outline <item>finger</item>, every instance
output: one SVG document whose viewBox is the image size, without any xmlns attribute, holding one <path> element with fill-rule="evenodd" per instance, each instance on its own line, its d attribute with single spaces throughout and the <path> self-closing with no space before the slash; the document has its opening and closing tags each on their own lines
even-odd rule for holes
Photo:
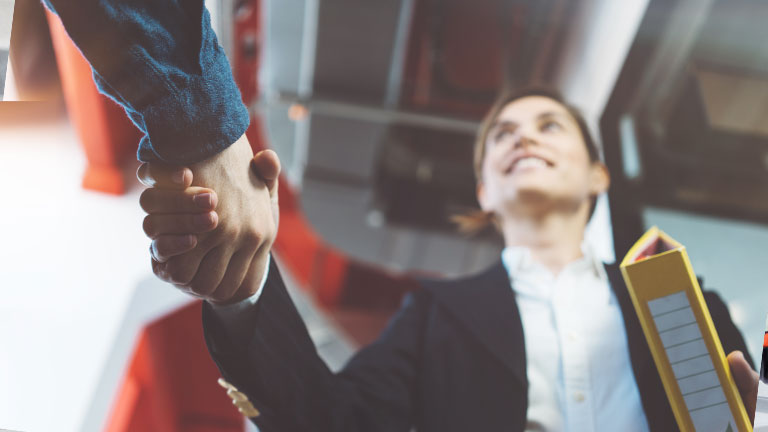
<svg viewBox="0 0 768 432">
<path fill-rule="evenodd" d="M 239 290 L 235 297 L 240 300 L 244 299 L 254 294 L 259 288 L 261 284 L 264 272 L 268 270 L 266 266 L 268 254 L 261 254 L 257 252 L 257 258 L 254 259 L 249 267 L 248 272 L 241 285 L 238 289 Z"/>
<path fill-rule="evenodd" d="M 281 172 L 281 165 L 277 154 L 272 150 L 267 149 L 259 152 L 253 157 L 252 166 L 256 173 L 265 183 L 270 191 L 271 197 L 277 193 L 277 184 L 280 172 Z"/>
<path fill-rule="evenodd" d="M 137 171 L 137 177 L 140 182 L 148 187 L 158 187 L 181 190 L 186 188 L 191 185 L 193 178 L 192 172 L 189 168 L 183 167 L 173 166 L 157 162 L 151 162 L 140 165 Z"/>
<path fill-rule="evenodd" d="M 253 158 L 253 162 L 254 168 L 260 177 L 266 180 L 271 180 L 276 178 L 279 176 L 281 168 L 279 159 L 277 155 L 273 150 L 267 149 L 268 150 L 263 150 L 255 154 Z"/>
<path fill-rule="evenodd" d="M 211 212 L 192 214 L 150 214 L 144 218 L 143 227 L 145 234 L 150 238 L 154 239 L 161 235 L 174 234 L 189 234 L 204 233 L 215 229 L 218 224 L 218 216 L 216 212 L 212 211 Z"/>
<path fill-rule="evenodd" d="M 241 249 L 232 255 L 224 275 L 211 298 L 215 303 L 226 304 L 236 293 L 242 284 L 252 264 L 252 262 L 257 252 L 247 249 Z"/>
<path fill-rule="evenodd" d="M 152 272 L 160 279 L 166 282 L 168 282 L 165 277 L 166 276 L 165 267 L 164 263 L 158 262 L 155 258 L 151 256 L 151 264 Z M 150 247 L 150 255 L 152 255 L 151 246 Z"/>
<path fill-rule="evenodd" d="M 728 362 L 736 385 L 742 397 L 743 402 L 751 420 L 754 421 L 755 410 L 757 398 L 759 374 L 752 369 L 741 351 L 733 351 L 727 357 Z"/>
<path fill-rule="evenodd" d="M 199 269 L 201 262 L 209 251 L 198 246 L 194 249 L 187 253 L 172 257 L 166 262 L 161 264 L 159 268 L 162 272 L 162 276 L 157 275 L 162 279 L 177 286 L 177 288 L 185 287 L 189 288 L 191 282 Z"/>
<path fill-rule="evenodd" d="M 232 248 L 221 246 L 213 249 L 207 254 L 200 263 L 197 272 L 189 285 L 192 291 L 202 296 L 209 297 L 214 294 L 226 271 L 232 255 Z"/>
<path fill-rule="evenodd" d="M 197 237 L 193 235 L 161 235 L 152 241 L 150 248 L 150 253 L 155 260 L 162 263 L 175 256 L 180 255 L 194 249 L 197 244 Z"/>
<path fill-rule="evenodd" d="M 186 213 L 197 213 L 210 211 L 215 209 L 218 202 L 217 195 L 213 190 L 199 187 L 190 187 L 183 190 L 174 190 L 153 188 L 149 188 L 143 191 L 140 197 L 140 206 L 146 213 L 153 214 Z"/>
</svg>

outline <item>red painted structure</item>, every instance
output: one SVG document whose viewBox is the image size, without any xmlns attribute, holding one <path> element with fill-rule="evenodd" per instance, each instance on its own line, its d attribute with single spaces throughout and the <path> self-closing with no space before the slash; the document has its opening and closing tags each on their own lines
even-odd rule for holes
<svg viewBox="0 0 768 432">
<path fill-rule="evenodd" d="M 92 78 L 90 66 L 68 36 L 58 16 L 46 10 L 53 44 L 60 73 L 62 89 L 69 116 L 80 138 L 87 160 L 87 165 L 83 178 L 83 188 L 113 194 L 123 194 L 127 188 L 123 170 L 127 162 L 134 160 L 141 134 L 127 117 L 123 109 L 113 101 L 99 92 Z"/>
<path fill-rule="evenodd" d="M 244 428 L 244 418 L 232 404 L 230 399 L 216 382 L 219 374 L 205 347 L 202 335 L 201 312 L 201 302 L 195 302 L 145 326 L 138 335 L 137 342 L 105 428 L 106 432 L 156 431 L 173 432 L 241 432 Z"/>
</svg>

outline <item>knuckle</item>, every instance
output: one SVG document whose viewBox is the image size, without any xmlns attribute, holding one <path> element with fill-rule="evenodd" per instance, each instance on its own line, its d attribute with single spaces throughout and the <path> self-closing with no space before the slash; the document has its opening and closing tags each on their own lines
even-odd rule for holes
<svg viewBox="0 0 768 432">
<path fill-rule="evenodd" d="M 230 295 L 220 288 L 217 288 L 214 292 L 209 295 L 208 296 L 209 299 L 218 302 L 223 302 L 229 300 L 230 296 Z"/>
<path fill-rule="evenodd" d="M 171 283 L 172 281 L 167 272 L 167 267 L 165 263 L 161 263 L 154 260 L 152 260 L 152 269 L 154 274 L 161 280 L 165 282 Z"/>
<path fill-rule="evenodd" d="M 151 184 L 151 180 L 148 176 L 148 172 L 149 166 L 147 163 L 142 163 L 137 170 L 137 177 L 140 182 L 146 186 L 152 186 Z"/>
<path fill-rule="evenodd" d="M 249 230 L 242 234 L 242 242 L 244 246 L 249 249 L 255 249 L 259 248 L 265 239 L 263 234 L 255 230 Z"/>
<path fill-rule="evenodd" d="M 268 244 L 271 244 L 275 240 L 277 232 L 276 226 L 275 226 L 274 222 L 270 222 L 270 225 L 268 229 L 264 235 L 264 242 Z"/>
<path fill-rule="evenodd" d="M 152 201 L 153 203 L 152 194 L 152 189 L 145 189 L 141 194 L 139 200 L 140 207 L 147 213 L 151 213 L 153 210 Z"/>
<path fill-rule="evenodd" d="M 188 287 L 183 286 L 174 284 L 174 287 L 183 293 L 190 296 L 197 298 L 199 298 L 196 293 L 192 292 Z"/>
<path fill-rule="evenodd" d="M 210 250 L 221 242 L 220 241 L 216 233 L 207 232 L 209 233 L 203 233 L 197 234 L 197 248 L 204 250 Z"/>
<path fill-rule="evenodd" d="M 158 262 L 158 261 L 151 257 L 150 261 L 151 263 L 151 267 L 154 274 L 158 277 L 162 279 L 164 274 L 163 267 L 164 267 L 163 263 Z"/>
<path fill-rule="evenodd" d="M 184 236 L 166 235 L 160 235 L 155 241 L 155 250 L 160 254 L 164 256 L 170 256 L 177 255 L 184 252 L 190 249 L 183 244 L 182 245 L 180 238 Z"/>
<path fill-rule="evenodd" d="M 215 292 L 216 287 L 205 280 L 205 278 L 198 275 L 189 285 L 191 290 L 199 295 L 206 297 L 211 297 Z"/>
<path fill-rule="evenodd" d="M 239 228 L 229 225 L 219 225 L 212 234 L 211 237 L 214 237 L 219 244 L 224 243 L 233 242 L 239 239 L 241 235 L 241 231 Z"/>
<path fill-rule="evenodd" d="M 223 236 L 227 238 L 229 240 L 234 240 L 238 238 L 243 234 L 243 230 L 237 227 L 233 227 L 232 226 L 225 228 L 223 231 Z"/>
<path fill-rule="evenodd" d="M 161 261 L 166 261 L 172 256 L 173 256 L 175 251 L 171 250 L 167 242 L 163 238 L 159 238 L 153 241 L 153 248 L 154 254 L 157 260 Z"/>
<path fill-rule="evenodd" d="M 190 266 L 182 260 L 178 259 L 170 259 L 165 265 L 167 277 L 175 284 L 185 286 L 189 286 L 192 278 L 188 269 Z"/>
<path fill-rule="evenodd" d="M 145 234 L 149 237 L 154 239 L 156 236 L 155 222 L 153 217 L 150 214 L 143 219 L 142 227 Z"/>
<path fill-rule="evenodd" d="M 158 180 L 158 176 L 159 168 L 157 165 L 150 163 L 145 171 L 145 175 L 144 177 L 148 183 L 152 184 L 153 186 L 157 184 Z"/>
</svg>

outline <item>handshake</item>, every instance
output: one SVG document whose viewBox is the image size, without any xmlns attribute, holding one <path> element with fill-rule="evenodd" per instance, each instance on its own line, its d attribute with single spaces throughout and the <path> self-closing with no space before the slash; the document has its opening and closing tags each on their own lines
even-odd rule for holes
<svg viewBox="0 0 768 432">
<path fill-rule="evenodd" d="M 147 214 L 143 224 L 144 231 L 152 240 L 150 250 L 153 272 L 161 279 L 172 284 L 184 292 L 218 305 L 233 304 L 254 295 L 258 290 L 278 228 L 279 217 L 277 188 L 280 164 L 276 154 L 269 149 L 254 155 L 244 135 L 230 147 L 208 160 L 186 167 L 173 167 L 158 163 L 144 163 L 137 172 L 140 182 L 149 187 L 141 194 L 140 205 Z"/>
</svg>

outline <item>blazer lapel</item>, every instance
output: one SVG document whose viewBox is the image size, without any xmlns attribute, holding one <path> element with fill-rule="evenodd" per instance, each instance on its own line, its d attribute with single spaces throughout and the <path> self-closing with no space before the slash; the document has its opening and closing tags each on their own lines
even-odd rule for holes
<svg viewBox="0 0 768 432">
<path fill-rule="evenodd" d="M 525 342 L 519 311 L 509 277 L 501 260 L 486 271 L 475 276 L 450 282 L 426 282 L 425 286 L 433 285 L 432 290 L 436 299 L 470 330 L 477 340 L 493 355 L 510 368 L 513 374 L 523 386 L 527 386 Z"/>
<path fill-rule="evenodd" d="M 617 264 L 606 264 L 605 269 L 612 289 L 616 297 L 623 317 L 631 360 L 636 380 L 639 380 L 639 374 L 645 368 L 653 364 L 652 357 L 647 345 L 643 332 L 626 286 Z"/>
</svg>

